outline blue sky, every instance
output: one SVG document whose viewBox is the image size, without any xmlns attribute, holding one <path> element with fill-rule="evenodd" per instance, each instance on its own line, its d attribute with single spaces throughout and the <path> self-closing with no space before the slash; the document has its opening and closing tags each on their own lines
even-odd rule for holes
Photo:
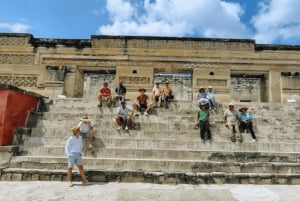
<svg viewBox="0 0 300 201">
<path fill-rule="evenodd" d="M 215 38 L 228 38 L 255 39 L 258 44 L 277 44 L 300 45 L 300 18 L 298 13 L 300 9 L 300 0 L 0 0 L 0 32 L 9 33 L 30 33 L 36 38 L 59 38 L 82 39 L 90 39 L 91 35 L 128 35 L 151 36 L 192 37 Z"/>
</svg>

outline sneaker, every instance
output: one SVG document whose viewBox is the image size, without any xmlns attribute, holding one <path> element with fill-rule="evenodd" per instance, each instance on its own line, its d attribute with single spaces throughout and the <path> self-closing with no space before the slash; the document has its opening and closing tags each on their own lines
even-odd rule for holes
<svg viewBox="0 0 300 201">
<path fill-rule="evenodd" d="M 69 184 L 69 187 L 73 187 L 73 183 L 71 181 Z"/>
<path fill-rule="evenodd" d="M 86 179 L 86 181 L 84 181 L 83 180 L 82 185 L 86 185 L 84 186 L 89 185 L 89 183 Z"/>
<path fill-rule="evenodd" d="M 125 130 L 128 130 L 128 127 L 126 125 Z"/>
<path fill-rule="evenodd" d="M 93 146 L 94 145 L 90 144 L 89 143 L 88 148 L 93 148 Z"/>
<path fill-rule="evenodd" d="M 134 114 L 136 115 L 134 116 L 139 116 L 140 114 L 140 112 L 138 112 Z"/>
<path fill-rule="evenodd" d="M 121 129 L 120 125 L 117 129 L 117 130 L 121 130 Z"/>
<path fill-rule="evenodd" d="M 253 138 L 252 142 L 256 142 L 258 140 L 254 139 Z"/>
<path fill-rule="evenodd" d="M 97 107 L 102 107 L 102 103 L 101 103 L 97 105 L 99 106 Z"/>
<path fill-rule="evenodd" d="M 149 114 L 146 112 L 144 112 L 144 115 L 147 116 Z"/>
</svg>

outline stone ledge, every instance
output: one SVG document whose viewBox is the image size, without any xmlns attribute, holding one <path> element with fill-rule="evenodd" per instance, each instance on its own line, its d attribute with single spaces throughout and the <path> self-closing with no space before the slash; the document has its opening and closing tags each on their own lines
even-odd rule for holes
<svg viewBox="0 0 300 201">
<path fill-rule="evenodd" d="M 145 183 L 168 184 L 192 184 L 196 185 L 201 184 L 275 184 L 273 185 L 279 184 L 300 185 L 300 174 L 295 174 L 291 175 L 281 174 L 257 173 L 225 173 L 221 172 L 205 173 L 180 173 L 154 172 L 132 171 L 95 171 L 86 171 L 86 176 L 90 182 L 141 182 Z M 66 170 L 57 170 L 49 171 L 51 170 L 25 169 L 20 169 L 8 168 L 1 171 L 1 181 L 66 181 Z M 78 171 L 73 171 L 73 177 L 74 181 L 81 181 Z"/>
<path fill-rule="evenodd" d="M 15 156 L 16 152 L 17 154 L 19 150 L 19 146 L 17 145 L 12 145 L 10 146 L 0 146 L 0 152 L 11 152 L 9 153 L 13 152 Z"/>
</svg>

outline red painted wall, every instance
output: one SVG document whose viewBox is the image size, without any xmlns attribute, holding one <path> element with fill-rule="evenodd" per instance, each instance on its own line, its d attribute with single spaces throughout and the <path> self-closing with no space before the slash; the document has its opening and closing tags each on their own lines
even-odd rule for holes
<svg viewBox="0 0 300 201">
<path fill-rule="evenodd" d="M 0 89 L 0 145 L 2 146 L 11 145 L 13 142 L 15 130 L 16 127 L 24 127 L 27 119 L 27 117 L 30 111 L 34 111 L 37 109 L 39 98 L 23 93 L 19 91 L 15 91 L 11 89 Z"/>
</svg>

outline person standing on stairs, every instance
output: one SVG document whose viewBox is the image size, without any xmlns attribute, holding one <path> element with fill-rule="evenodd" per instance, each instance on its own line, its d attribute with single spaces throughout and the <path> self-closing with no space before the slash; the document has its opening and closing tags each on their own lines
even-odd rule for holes
<svg viewBox="0 0 300 201">
<path fill-rule="evenodd" d="M 235 110 L 234 105 L 233 103 L 229 103 L 228 108 L 224 113 L 224 123 L 226 127 L 230 130 L 231 140 L 232 142 L 236 142 L 236 137 L 237 129 L 238 131 L 239 135 L 238 139 L 240 143 L 241 142 L 243 141 L 242 135 L 239 129 L 238 128 L 239 124 L 239 115 L 237 111 Z"/>
<path fill-rule="evenodd" d="M 239 115 L 239 119 L 240 123 L 239 126 L 240 132 L 249 131 L 252 137 L 252 141 L 255 142 L 256 142 L 256 136 L 253 129 L 252 118 L 252 114 L 249 112 L 247 112 L 248 108 L 247 107 L 243 107 L 239 109 L 240 114 Z"/>
<path fill-rule="evenodd" d="M 82 142 L 82 138 L 80 135 L 80 129 L 77 125 L 76 127 L 72 128 L 72 136 L 69 137 L 66 142 L 65 148 L 65 152 L 68 158 L 67 160 L 68 164 L 67 174 L 67 178 L 69 182 L 69 186 L 71 187 L 73 186 L 72 179 L 72 170 L 75 164 L 76 164 L 79 170 L 80 175 L 82 179 L 82 184 L 84 185 L 88 185 L 88 182 L 86 178 L 82 161 L 82 149 L 83 145 Z"/>
<path fill-rule="evenodd" d="M 162 97 L 161 99 L 164 103 L 164 108 L 167 109 L 169 108 L 169 104 L 172 94 L 172 89 L 171 89 L 169 81 L 165 81 L 165 86 L 162 90 Z"/>
<path fill-rule="evenodd" d="M 152 90 L 152 98 L 154 103 L 154 107 L 160 107 L 161 101 L 162 89 L 159 85 L 159 82 L 156 82 L 154 88 Z"/>
<path fill-rule="evenodd" d="M 80 128 L 80 134 L 83 138 L 87 138 L 89 139 L 89 143 L 88 147 L 91 148 L 93 148 L 93 144 L 94 138 L 95 137 L 93 128 L 94 126 L 94 122 L 89 119 L 87 115 L 86 115 L 82 117 L 84 118 L 79 119 L 81 120 L 80 121 L 77 126 Z"/>
<path fill-rule="evenodd" d="M 203 103 L 199 105 L 200 108 L 198 112 L 198 118 L 200 130 L 200 137 L 202 141 L 208 140 L 210 143 L 211 139 L 211 134 L 209 126 L 209 111 L 207 107 L 207 104 Z"/>
</svg>

